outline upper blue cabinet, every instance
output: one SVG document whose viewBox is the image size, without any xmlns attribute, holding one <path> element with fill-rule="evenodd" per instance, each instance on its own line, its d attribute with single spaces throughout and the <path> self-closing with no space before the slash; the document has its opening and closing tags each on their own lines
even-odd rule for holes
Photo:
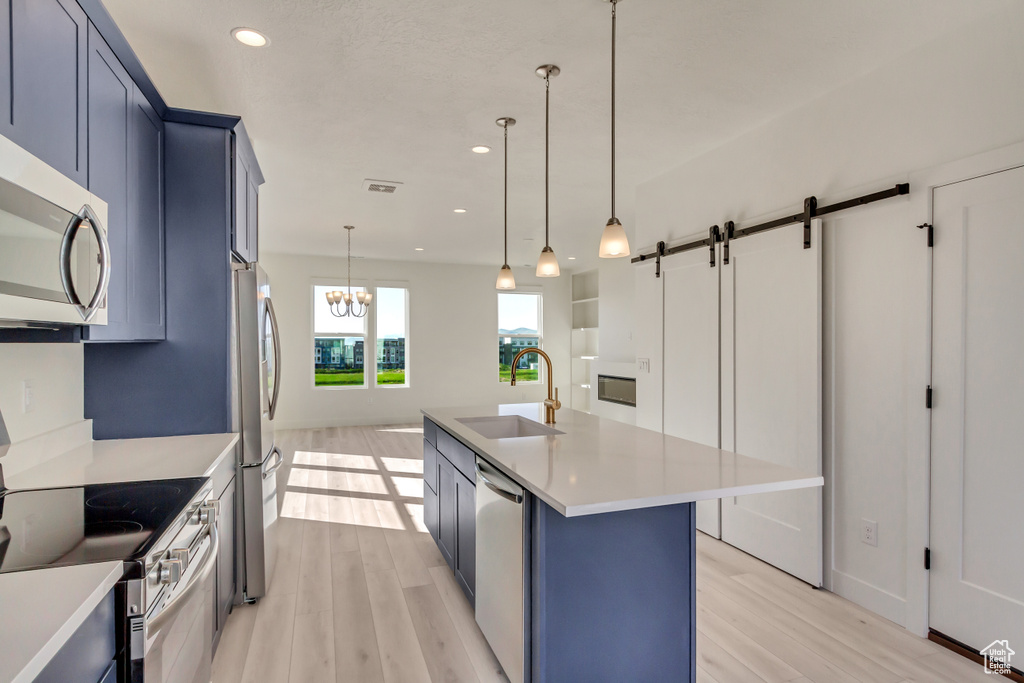
<svg viewBox="0 0 1024 683">
<path fill-rule="evenodd" d="M 232 249 L 236 257 L 247 263 L 255 263 L 258 259 L 258 188 L 264 181 L 251 144 L 243 125 L 240 121 L 235 128 L 235 135 L 233 136 L 234 194 L 232 229 Z"/>
<path fill-rule="evenodd" d="M 111 279 L 107 297 L 108 325 L 83 329 L 84 340 L 107 342 L 165 340 L 165 277 L 163 209 L 163 122 L 76 0 L 0 0 L 0 133 L 103 199 L 108 205 L 107 233 L 111 252 Z"/>
<path fill-rule="evenodd" d="M 88 17 L 75 0 L 0 0 L 0 72 L 0 133 L 21 146 L 83 186 L 88 183 L 87 136 L 87 81 Z"/>
<path fill-rule="evenodd" d="M 165 338 L 163 187 L 163 123 L 97 30 L 90 24 L 88 56 L 89 162 L 89 189 L 108 203 L 107 229 L 111 256 L 111 279 L 107 303 L 109 324 L 83 330 L 87 341 L 157 341 Z"/>
</svg>

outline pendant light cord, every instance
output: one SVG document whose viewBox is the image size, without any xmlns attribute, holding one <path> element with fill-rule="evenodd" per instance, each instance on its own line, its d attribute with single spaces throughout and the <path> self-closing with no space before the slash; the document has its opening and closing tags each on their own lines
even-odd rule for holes
<svg viewBox="0 0 1024 683">
<path fill-rule="evenodd" d="M 546 89 L 545 114 L 545 248 L 549 248 L 549 120 L 550 98 L 550 70 L 545 77 Z"/>
<path fill-rule="evenodd" d="M 346 230 L 347 234 L 348 248 L 347 264 L 348 276 L 348 294 L 351 299 L 351 233 L 351 229 Z"/>
<path fill-rule="evenodd" d="M 507 218 L 508 196 L 508 156 L 507 152 L 508 146 L 508 122 L 507 119 L 503 125 L 504 133 L 504 266 L 507 266 Z"/>
<path fill-rule="evenodd" d="M 615 173 L 616 167 L 615 135 L 616 113 L 615 101 L 616 97 L 616 12 L 617 0 L 611 0 L 612 8 L 612 38 L 611 61 L 611 214 L 613 218 L 616 217 L 615 205 L 616 200 L 615 183 L 616 177 Z"/>
</svg>

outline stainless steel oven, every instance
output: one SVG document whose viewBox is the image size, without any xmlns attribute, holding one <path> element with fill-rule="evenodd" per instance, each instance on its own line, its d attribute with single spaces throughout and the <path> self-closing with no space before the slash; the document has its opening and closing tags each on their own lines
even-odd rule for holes
<svg viewBox="0 0 1024 683">
<path fill-rule="evenodd" d="M 215 601 L 214 584 L 219 545 L 217 526 L 219 501 L 212 499 L 212 484 L 207 482 L 178 517 L 159 538 L 145 557 L 139 560 L 123 581 L 125 646 L 123 650 L 125 661 L 123 681 L 131 683 L 209 683 L 211 676 L 213 632 Z"/>
<path fill-rule="evenodd" d="M 110 258 L 106 232 L 107 206 L 105 202 L 4 137 L 0 136 L 0 327 L 107 324 L 106 293 L 110 275 Z"/>
</svg>

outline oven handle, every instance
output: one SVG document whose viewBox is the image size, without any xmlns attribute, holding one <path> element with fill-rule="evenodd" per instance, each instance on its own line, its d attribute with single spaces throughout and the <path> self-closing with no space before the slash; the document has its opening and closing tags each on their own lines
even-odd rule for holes
<svg viewBox="0 0 1024 683">
<path fill-rule="evenodd" d="M 160 613 L 146 622 L 147 630 L 152 631 L 161 629 L 185 603 L 192 592 L 208 578 L 216 562 L 218 556 L 220 540 L 216 525 L 216 517 L 206 525 L 207 529 L 206 533 L 211 539 L 211 546 L 203 566 L 193 574 L 186 585 L 176 597 L 164 606 Z"/>
</svg>

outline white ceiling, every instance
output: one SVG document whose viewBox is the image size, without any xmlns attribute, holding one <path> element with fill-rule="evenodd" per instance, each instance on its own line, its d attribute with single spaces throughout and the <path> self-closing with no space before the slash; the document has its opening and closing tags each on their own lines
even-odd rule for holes
<svg viewBox="0 0 1024 683">
<path fill-rule="evenodd" d="M 242 115 L 267 179 L 260 196 L 261 249 L 291 253 L 344 254 L 343 224 L 355 224 L 354 253 L 366 257 L 500 265 L 502 256 L 502 133 L 493 120 L 510 115 L 519 121 L 510 131 L 510 264 L 534 264 L 543 244 L 543 81 L 533 73 L 536 66 L 554 62 L 563 72 L 551 84 L 551 242 L 564 268 L 593 266 L 601 230 L 609 215 L 609 107 L 610 5 L 600 0 L 431 0 L 103 0 L 170 106 Z M 1008 0 L 717 0 L 626 0 L 619 5 L 618 88 L 619 217 L 630 229 L 635 186 L 1005 4 Z M 229 34 L 237 26 L 253 27 L 270 36 L 270 46 L 257 49 L 241 46 Z M 395 195 L 371 195 L 361 188 L 365 178 L 403 182 Z M 469 152 L 478 143 L 493 147 L 489 155 Z"/>
</svg>

